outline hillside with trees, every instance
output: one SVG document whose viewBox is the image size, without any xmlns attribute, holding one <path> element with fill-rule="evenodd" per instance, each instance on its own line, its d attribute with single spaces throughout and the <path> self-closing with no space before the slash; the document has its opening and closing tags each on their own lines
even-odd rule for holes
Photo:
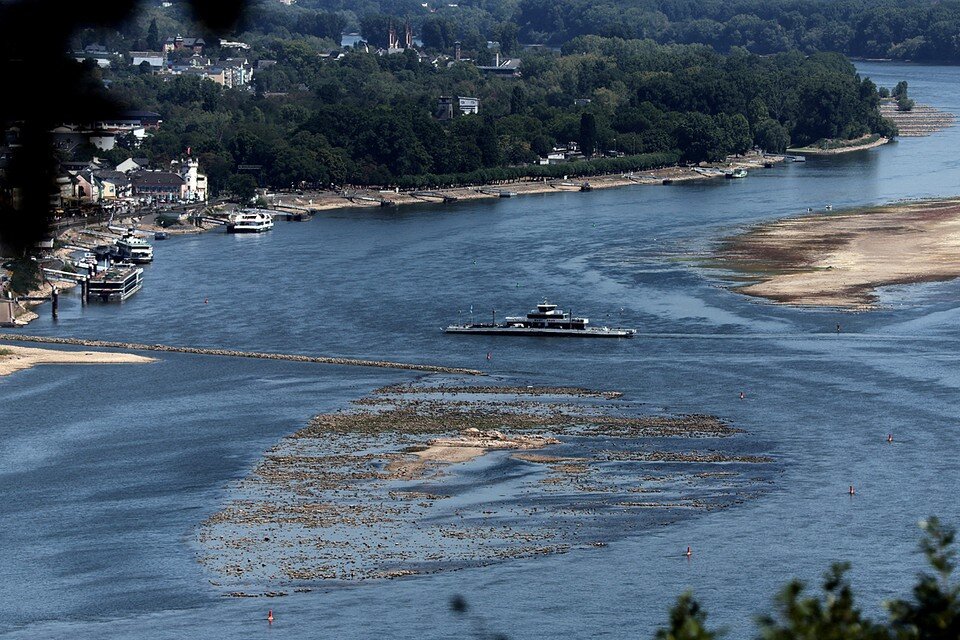
<svg viewBox="0 0 960 640">
<path fill-rule="evenodd" d="M 390 56 L 349 49 L 341 59 L 319 56 L 309 41 L 266 38 L 258 43 L 258 56 L 277 61 L 254 76 L 254 91 L 227 89 L 197 77 L 164 78 L 134 69 L 115 71 L 110 93 L 125 104 L 161 113 L 164 126 L 146 141 L 142 151 L 161 161 L 179 156 L 188 146 L 200 158 L 215 191 L 224 188 L 240 165 L 261 167 L 260 184 L 274 187 L 360 185 L 432 186 L 484 182 L 521 177 L 632 170 L 681 162 L 716 161 L 756 146 L 772 152 L 826 138 L 853 138 L 870 133 L 893 135 L 892 125 L 878 115 L 878 89 L 839 54 L 822 54 L 806 57 L 796 52 L 763 57 L 738 49 L 724 56 L 702 45 L 658 45 L 652 42 L 588 36 L 569 41 L 560 54 L 545 52 L 525 55 L 522 78 L 486 76 L 471 62 L 430 65 L 412 51 Z M 442 94 L 479 97 L 481 114 L 443 120 L 436 118 L 437 100 Z M 537 162 L 555 146 L 577 143 L 594 164 L 541 167 Z"/>
</svg>

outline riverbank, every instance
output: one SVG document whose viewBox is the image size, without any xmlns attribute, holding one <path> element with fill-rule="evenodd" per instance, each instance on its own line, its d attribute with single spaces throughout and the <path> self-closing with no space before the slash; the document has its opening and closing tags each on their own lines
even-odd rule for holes
<svg viewBox="0 0 960 640">
<path fill-rule="evenodd" d="M 477 186 L 447 188 L 424 191 L 373 190 L 329 191 L 305 192 L 301 194 L 272 194 L 268 199 L 272 206 L 293 206 L 317 211 L 363 207 L 396 206 L 433 203 L 439 204 L 500 198 L 502 192 L 509 192 L 512 196 L 535 195 L 568 191 L 577 191 L 586 189 L 602 189 L 640 185 L 661 185 L 667 183 L 723 178 L 723 171 L 736 169 L 757 170 L 767 165 L 783 162 L 786 157 L 779 155 L 750 154 L 744 156 L 728 158 L 726 162 L 692 167 L 674 166 L 654 170 L 562 179 L 532 179 Z"/>
<path fill-rule="evenodd" d="M 141 364 L 154 362 L 155 359 L 127 353 L 56 350 L 52 349 L 34 348 L 5 345 L 0 345 L 0 376 L 4 376 L 42 364 Z"/>
<path fill-rule="evenodd" d="M 866 309 L 874 307 L 877 301 L 876 288 L 890 285 L 949 280 L 960 276 L 960 203 L 959 199 L 908 202 L 825 215 L 810 215 L 762 224 L 739 236 L 727 240 L 715 255 L 716 263 L 729 269 L 749 283 L 734 288 L 740 293 L 790 305 Z"/>
<path fill-rule="evenodd" d="M 794 148 L 789 148 L 786 152 L 803 155 L 820 156 L 824 156 L 863 151 L 881 146 L 890 142 L 890 139 L 880 136 L 868 135 L 855 140 L 845 141 L 825 141 L 825 147 L 813 146 Z"/>
</svg>

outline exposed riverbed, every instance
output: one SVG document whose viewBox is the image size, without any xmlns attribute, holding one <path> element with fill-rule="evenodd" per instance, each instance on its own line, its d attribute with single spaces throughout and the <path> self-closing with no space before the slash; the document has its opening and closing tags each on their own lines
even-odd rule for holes
<svg viewBox="0 0 960 640">
<path fill-rule="evenodd" d="M 857 593 L 868 613 L 879 616 L 881 600 L 906 593 L 919 566 L 916 521 L 931 514 L 960 523 L 960 498 L 956 493 L 960 372 L 960 283 L 953 281 L 880 287 L 877 310 L 856 314 L 781 306 L 735 293 L 716 270 L 700 268 L 698 260 L 727 238 L 760 223 L 822 209 L 879 205 L 902 198 L 955 196 L 958 190 L 957 127 L 924 138 L 906 139 L 876 149 L 775 167 L 735 180 L 577 192 L 456 204 L 329 212 L 304 223 L 282 223 L 259 237 L 206 234 L 158 242 L 156 262 L 146 268 L 144 289 L 123 305 L 81 305 L 74 295 L 62 296 L 58 324 L 43 311 L 27 333 L 129 342 L 379 359 L 480 369 L 491 376 L 448 384 L 565 387 L 620 391 L 623 397 L 585 401 L 629 404 L 637 416 L 709 415 L 744 432 L 716 443 L 626 448 L 622 468 L 663 467 L 663 474 L 682 474 L 703 462 L 643 458 L 634 454 L 707 452 L 750 460 L 747 471 L 775 468 L 759 495 L 722 509 L 690 509 L 612 536 L 589 535 L 566 551 L 390 580 L 311 584 L 309 593 L 257 581 L 248 591 L 286 590 L 282 599 L 224 597 L 233 588 L 196 560 L 204 523 L 232 505 L 247 478 L 317 414 L 336 415 L 384 385 L 424 384 L 419 372 L 167 353 L 143 367 L 39 367 L 0 379 L 0 456 L 5 499 L 0 504 L 2 632 L 21 638 L 255 636 L 263 632 L 267 607 L 278 617 L 271 630 L 287 638 L 447 637 L 495 630 L 516 638 L 651 635 L 677 594 L 691 588 L 731 637 L 751 637 L 753 615 L 770 609 L 772 595 L 791 576 L 815 581 L 833 560 L 851 559 Z M 443 335 L 440 327 L 468 316 L 523 312 L 545 296 L 593 322 L 637 327 L 635 340 L 560 341 Z M 561 434 L 546 434 L 562 443 L 520 452 L 490 452 L 443 470 L 467 482 L 442 495 L 467 499 L 471 513 L 509 507 L 512 493 L 498 490 L 511 469 L 546 478 L 559 458 L 582 457 Z M 960 113 L 960 68 L 864 64 L 863 72 L 887 87 L 908 78 L 914 99 L 949 112 Z M 467 599 L 471 614 L 456 618 L 446 606 L 455 593 Z M 720 476 L 696 480 L 701 488 L 723 482 Z M 620 439 L 596 443 L 599 450 L 615 450 Z M 473 478 L 490 491 L 471 494 Z"/>
</svg>

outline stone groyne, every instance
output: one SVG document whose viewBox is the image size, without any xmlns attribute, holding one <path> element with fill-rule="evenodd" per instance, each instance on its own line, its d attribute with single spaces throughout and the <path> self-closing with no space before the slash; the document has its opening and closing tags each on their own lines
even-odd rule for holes
<svg viewBox="0 0 960 640">
<path fill-rule="evenodd" d="M 950 113 L 941 111 L 927 105 L 916 104 L 910 111 L 899 111 L 895 102 L 886 101 L 880 104 L 881 115 L 890 119 L 897 125 L 900 137 L 920 137 L 927 136 L 953 125 L 955 121 L 954 115 Z"/>
<path fill-rule="evenodd" d="M 323 356 L 312 356 L 292 354 L 240 351 L 236 350 L 188 347 L 157 344 L 144 344 L 113 341 L 94 340 L 0 333 L 0 341 L 23 342 L 79 346 L 98 348 L 109 348 L 129 350 L 180 353 L 203 355 L 248 358 L 353 366 L 360 366 L 409 370 L 430 373 L 438 373 L 462 375 L 484 375 L 481 371 L 472 369 L 410 363 Z"/>
</svg>

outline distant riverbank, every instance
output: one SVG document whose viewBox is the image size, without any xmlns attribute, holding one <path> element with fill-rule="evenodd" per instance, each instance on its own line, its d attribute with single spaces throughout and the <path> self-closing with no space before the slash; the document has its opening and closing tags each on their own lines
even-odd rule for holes
<svg viewBox="0 0 960 640">
<path fill-rule="evenodd" d="M 635 185 L 652 185 L 723 177 L 724 171 L 740 168 L 750 170 L 763 168 L 765 164 L 784 162 L 784 156 L 752 154 L 728 158 L 726 162 L 692 167 L 674 166 L 644 171 L 553 179 L 531 179 L 476 186 L 468 186 L 426 190 L 382 190 L 360 189 L 352 191 L 322 191 L 299 194 L 273 194 L 268 199 L 271 205 L 297 207 L 320 210 L 433 203 L 445 203 L 500 198 L 503 191 L 515 196 L 620 187 Z"/>
<path fill-rule="evenodd" d="M 729 239 L 716 254 L 717 261 L 750 282 L 734 289 L 741 293 L 791 305 L 837 307 L 851 309 L 871 308 L 877 301 L 876 288 L 889 285 L 949 280 L 960 276 L 960 198 L 902 203 L 829 215 L 813 215 L 785 219 L 760 225 L 742 235 Z"/>
<path fill-rule="evenodd" d="M 793 153 L 805 155 L 833 155 L 861 151 L 881 146 L 890 142 L 890 138 L 874 135 L 869 135 L 853 140 L 825 141 L 824 146 L 811 146 L 787 149 L 788 153 Z"/>
</svg>

